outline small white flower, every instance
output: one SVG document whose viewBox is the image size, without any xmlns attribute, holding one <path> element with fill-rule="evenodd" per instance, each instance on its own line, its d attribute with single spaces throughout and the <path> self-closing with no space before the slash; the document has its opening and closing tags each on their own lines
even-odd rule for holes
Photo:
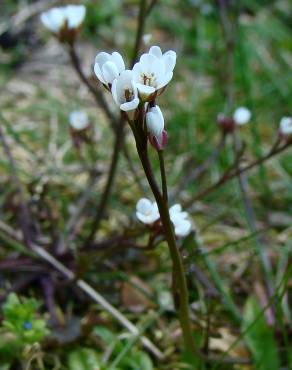
<svg viewBox="0 0 292 370">
<path fill-rule="evenodd" d="M 69 122 L 72 128 L 77 131 L 86 129 L 89 125 L 89 122 L 87 113 L 83 111 L 74 111 L 70 113 L 69 118 Z"/>
<path fill-rule="evenodd" d="M 122 111 L 130 112 L 136 109 L 139 103 L 138 93 L 137 88 L 133 80 L 133 72 L 129 70 L 125 70 L 113 81 L 111 90 L 112 92 L 113 98 L 116 103 Z"/>
<path fill-rule="evenodd" d="M 146 123 L 148 130 L 150 134 L 151 135 L 156 137 L 159 143 L 163 142 L 162 141 L 162 135 L 164 128 L 164 118 L 160 108 L 157 104 L 156 106 L 153 107 L 149 109 L 149 110 L 146 114 Z"/>
<path fill-rule="evenodd" d="M 179 237 L 183 237 L 189 234 L 192 226 L 190 221 L 187 219 L 189 216 L 188 212 L 183 212 L 180 204 L 174 204 L 169 210 L 171 220 L 174 226 L 175 231 L 175 235 Z"/>
<path fill-rule="evenodd" d="M 280 125 L 279 129 L 280 133 L 284 136 L 288 136 L 292 135 L 292 117 L 282 117 L 280 121 Z"/>
<path fill-rule="evenodd" d="M 172 50 L 162 55 L 162 53 L 159 47 L 151 47 L 149 53 L 141 55 L 139 62 L 134 65 L 133 69 L 134 77 L 140 96 L 145 100 L 151 95 L 160 90 L 164 87 L 169 83 L 173 76 L 173 70 L 175 63 L 174 56 Z"/>
<path fill-rule="evenodd" d="M 122 57 L 118 52 L 114 52 L 111 54 L 105 52 L 101 52 L 97 54 L 95 60 L 94 71 L 97 77 L 102 83 L 107 85 L 112 84 L 115 79 L 125 70 L 125 65 L 124 61 Z"/>
<path fill-rule="evenodd" d="M 243 125 L 249 122 L 250 118 L 251 118 L 251 114 L 250 110 L 245 107 L 240 107 L 236 109 L 233 116 L 234 121 L 236 125 Z"/>
<path fill-rule="evenodd" d="M 82 23 L 85 17 L 86 11 L 85 6 L 81 5 L 66 5 L 68 6 L 53 8 L 41 14 L 40 18 L 45 27 L 49 29 L 53 33 L 57 34 L 64 28 L 71 30 L 77 29 Z"/>
<path fill-rule="evenodd" d="M 136 215 L 137 217 L 142 223 L 147 224 L 152 224 L 160 218 L 159 212 L 158 209 L 156 202 L 152 202 L 148 199 L 146 198 L 142 198 L 137 202 L 136 209 Z"/>
</svg>

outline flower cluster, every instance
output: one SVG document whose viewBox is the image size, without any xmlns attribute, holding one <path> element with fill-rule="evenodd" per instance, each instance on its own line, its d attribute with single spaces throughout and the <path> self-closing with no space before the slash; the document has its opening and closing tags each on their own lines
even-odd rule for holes
<svg viewBox="0 0 292 370">
<path fill-rule="evenodd" d="M 166 132 L 164 126 L 164 120 L 163 115 L 159 106 L 155 104 L 155 100 L 164 90 L 173 77 L 173 72 L 176 62 L 176 54 L 172 49 L 163 54 L 159 46 L 152 46 L 147 53 L 143 54 L 138 62 L 133 66 L 132 70 L 126 69 L 124 61 L 121 55 L 117 51 L 111 54 L 104 52 L 98 53 L 95 59 L 94 71 L 97 77 L 108 90 L 111 91 L 113 99 L 122 111 L 126 113 L 129 120 L 131 121 L 135 120 L 137 108 L 143 105 L 146 111 L 146 123 L 150 141 L 157 150 L 161 150 L 165 146 L 167 138 Z"/>
<path fill-rule="evenodd" d="M 66 5 L 68 6 L 51 8 L 51 9 L 41 14 L 40 18 L 43 25 L 53 33 L 61 42 L 65 42 L 72 43 L 74 40 L 84 20 L 86 12 L 85 6 L 81 5 Z"/>
<path fill-rule="evenodd" d="M 192 226 L 190 221 L 188 212 L 183 212 L 180 204 L 174 204 L 169 210 L 170 218 L 174 226 L 175 235 L 178 237 L 183 237 L 189 234 L 191 230 Z M 146 198 L 142 198 L 137 202 L 136 209 L 136 215 L 139 221 L 150 226 L 160 219 L 158 208 L 156 202 L 152 202 Z"/>
</svg>

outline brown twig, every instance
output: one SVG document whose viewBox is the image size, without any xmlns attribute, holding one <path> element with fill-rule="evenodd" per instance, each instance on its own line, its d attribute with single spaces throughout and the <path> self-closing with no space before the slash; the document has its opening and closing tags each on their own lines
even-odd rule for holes
<svg viewBox="0 0 292 370">
<path fill-rule="evenodd" d="M 247 165 L 238 168 L 232 171 L 234 169 L 234 165 L 231 165 L 230 167 L 214 184 L 195 195 L 196 196 L 183 203 L 185 207 L 189 207 L 198 200 L 200 200 L 214 191 L 218 189 L 232 179 L 245 172 L 256 167 L 261 164 L 278 154 L 286 150 L 292 143 L 291 140 L 282 145 L 272 149 L 269 153 L 262 157 Z"/>
<path fill-rule="evenodd" d="M 147 3 L 146 0 L 140 0 L 139 14 L 138 17 L 138 25 L 136 35 L 135 43 L 133 51 L 132 59 L 131 60 L 131 68 L 133 67 L 135 63 L 140 50 L 142 38 L 144 30 L 146 18 Z"/>
</svg>

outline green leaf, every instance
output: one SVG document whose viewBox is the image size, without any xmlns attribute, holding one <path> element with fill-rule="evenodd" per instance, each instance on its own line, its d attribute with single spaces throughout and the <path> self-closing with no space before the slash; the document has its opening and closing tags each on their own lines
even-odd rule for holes
<svg viewBox="0 0 292 370">
<path fill-rule="evenodd" d="M 252 353 L 255 363 L 255 368 L 258 370 L 272 370 L 279 369 L 280 367 L 276 344 L 273 335 L 273 331 L 266 323 L 263 313 L 261 316 L 261 308 L 254 296 L 246 301 L 244 310 L 242 330 L 245 334 L 246 342 Z"/>
<path fill-rule="evenodd" d="M 87 348 L 79 348 L 79 349 L 72 351 L 68 356 L 68 364 L 69 370 L 101 370 L 101 363 L 99 357 L 95 351 L 91 349 Z"/>
</svg>

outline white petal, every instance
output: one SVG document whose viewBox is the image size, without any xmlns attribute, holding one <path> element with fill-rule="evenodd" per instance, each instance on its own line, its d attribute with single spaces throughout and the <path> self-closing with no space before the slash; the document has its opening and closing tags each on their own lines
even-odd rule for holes
<svg viewBox="0 0 292 370">
<path fill-rule="evenodd" d="M 139 104 L 139 99 L 137 98 L 133 99 L 132 101 L 124 103 L 120 105 L 120 109 L 124 111 L 129 111 L 133 110 L 137 108 Z"/>
<path fill-rule="evenodd" d="M 116 79 L 112 82 L 112 86 L 111 90 L 112 94 L 114 100 L 117 105 L 120 105 L 117 93 L 117 79 Z"/>
<path fill-rule="evenodd" d="M 149 50 L 149 54 L 156 56 L 157 58 L 161 58 L 162 56 L 162 52 L 159 46 L 152 46 Z"/>
<path fill-rule="evenodd" d="M 106 84 L 106 82 L 103 77 L 102 70 L 101 72 L 100 65 L 97 63 L 95 63 L 94 67 L 94 71 L 98 79 L 104 84 Z"/>
<path fill-rule="evenodd" d="M 83 21 L 85 17 L 86 10 L 85 6 L 81 5 L 68 5 L 66 8 L 66 16 L 68 24 L 68 28 L 71 29 L 77 28 L 80 26 Z"/>
<path fill-rule="evenodd" d="M 142 69 L 144 73 L 147 73 L 153 70 L 153 68 L 156 64 L 160 62 L 158 58 L 153 55 L 149 54 L 143 54 L 140 58 L 141 69 Z"/>
<path fill-rule="evenodd" d="M 172 206 L 172 208 L 171 206 L 169 210 L 170 214 L 174 214 L 180 212 L 181 212 L 182 208 L 180 204 L 176 204 Z"/>
<path fill-rule="evenodd" d="M 106 64 L 106 62 L 111 60 L 110 54 L 109 54 L 105 52 L 101 52 L 97 54 L 95 59 L 95 63 L 98 63 L 100 67 L 100 69 L 105 62 Z"/>
<path fill-rule="evenodd" d="M 112 83 L 114 79 L 116 79 L 119 74 L 119 72 L 116 66 L 113 62 L 109 61 L 105 63 L 104 64 L 102 67 L 102 73 L 103 77 L 107 84 L 108 83 Z"/>
<path fill-rule="evenodd" d="M 125 90 L 129 89 L 133 89 L 133 82 L 132 84 L 133 76 L 133 72 L 130 70 L 126 70 L 122 72 L 117 79 L 116 88 L 117 100 L 118 98 L 119 104 L 125 103 L 126 102 L 125 95 Z M 133 91 L 135 96 L 136 98 L 135 92 L 136 91 Z"/>
<path fill-rule="evenodd" d="M 160 79 L 157 85 L 157 89 L 159 89 L 165 86 L 169 83 L 173 76 L 173 72 L 168 72 L 170 73 L 165 74 L 162 79 Z"/>
<path fill-rule="evenodd" d="M 112 55 L 112 60 L 115 64 L 117 68 L 119 73 L 120 73 L 125 70 L 125 64 L 123 59 L 120 53 L 116 52 L 113 52 Z"/>
<path fill-rule="evenodd" d="M 157 215 L 149 214 L 151 215 L 145 215 L 139 212 L 136 212 L 136 215 L 139 220 L 145 224 L 151 224 L 155 222 L 159 217 L 159 215 L 157 218 Z"/>
<path fill-rule="evenodd" d="M 137 211 L 139 211 L 141 213 L 148 213 L 152 208 L 152 202 L 148 199 L 146 198 L 142 198 L 137 202 L 136 207 Z"/>
<path fill-rule="evenodd" d="M 170 50 L 163 55 L 163 59 L 165 67 L 165 72 L 167 73 L 172 72 L 175 66 L 176 62 L 176 54 L 175 52 Z"/>
<path fill-rule="evenodd" d="M 145 85 L 138 83 L 137 82 L 136 86 L 139 92 L 143 97 L 147 97 L 155 92 L 155 88 L 151 86 Z"/>
<path fill-rule="evenodd" d="M 61 29 L 65 22 L 65 17 L 62 8 L 53 8 L 44 13 L 42 13 L 40 18 L 45 27 L 49 29 L 51 31 L 55 33 L 58 33 L 60 29 Z"/>
<path fill-rule="evenodd" d="M 181 237 L 183 237 L 189 234 L 191 230 L 191 222 L 187 220 L 184 220 L 175 225 L 175 232 L 176 236 Z"/>
</svg>

